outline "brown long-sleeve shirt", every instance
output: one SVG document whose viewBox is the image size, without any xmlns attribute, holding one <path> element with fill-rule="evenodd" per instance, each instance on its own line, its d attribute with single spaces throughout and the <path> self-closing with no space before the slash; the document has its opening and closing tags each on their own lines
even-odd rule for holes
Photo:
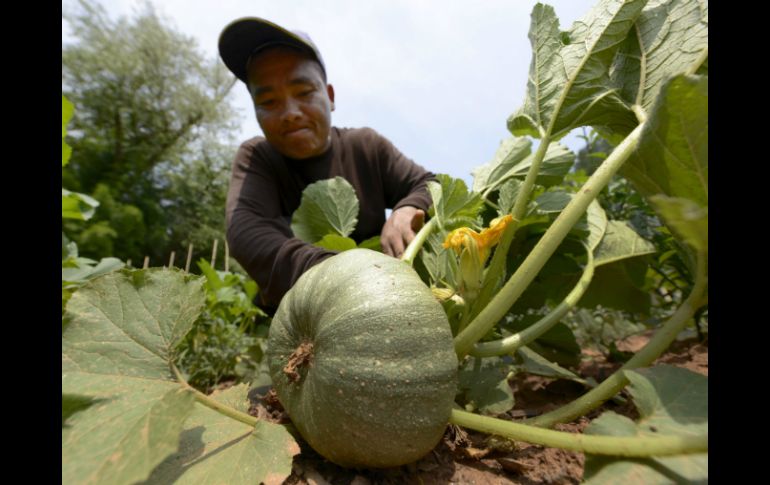
<svg viewBox="0 0 770 485">
<path fill-rule="evenodd" d="M 226 209 L 227 239 L 233 256 L 259 285 L 261 307 L 274 311 L 283 296 L 308 268 L 337 253 L 304 242 L 294 236 L 290 227 L 291 217 L 300 204 L 302 192 L 309 183 L 340 176 L 351 183 L 359 200 L 358 223 L 351 237 L 358 242 L 379 235 L 385 221 L 385 209 L 412 206 L 428 211 L 431 200 L 425 184 L 435 176 L 407 158 L 386 139 L 370 128 L 349 129 L 333 127 L 331 131 L 331 147 L 320 156 L 302 160 L 291 159 L 280 154 L 262 137 L 251 138 L 241 145 L 234 159 Z"/>
</svg>

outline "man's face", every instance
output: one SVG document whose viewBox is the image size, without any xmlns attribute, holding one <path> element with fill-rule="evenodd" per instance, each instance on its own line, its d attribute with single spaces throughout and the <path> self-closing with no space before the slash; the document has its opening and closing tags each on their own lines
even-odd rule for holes
<svg viewBox="0 0 770 485">
<path fill-rule="evenodd" d="M 289 158 L 302 159 L 322 154 L 330 146 L 331 111 L 333 107 L 334 95 L 332 86 L 325 84 L 320 66 L 301 52 L 289 48 L 277 47 L 258 54 L 250 61 L 248 68 L 248 87 L 254 103 L 258 122 L 267 140 L 278 151 Z"/>
</svg>

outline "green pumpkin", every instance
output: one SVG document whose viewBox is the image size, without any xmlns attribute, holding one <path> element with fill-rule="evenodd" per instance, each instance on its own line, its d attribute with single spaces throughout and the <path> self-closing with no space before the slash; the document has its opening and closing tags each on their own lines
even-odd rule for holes
<svg viewBox="0 0 770 485">
<path fill-rule="evenodd" d="M 457 359 L 448 320 L 441 306 L 411 267 L 398 259 L 367 249 L 353 249 L 328 259 L 308 270 L 282 300 L 271 324 L 267 354 L 271 375 L 278 397 L 302 436 L 320 454 L 340 466 L 374 468 L 391 467 L 413 462 L 425 455 L 439 442 L 447 425 L 457 388 Z"/>
</svg>

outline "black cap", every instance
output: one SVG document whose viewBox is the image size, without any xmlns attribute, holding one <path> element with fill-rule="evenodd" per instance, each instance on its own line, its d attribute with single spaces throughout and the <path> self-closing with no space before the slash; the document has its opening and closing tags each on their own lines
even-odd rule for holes
<svg viewBox="0 0 770 485">
<path fill-rule="evenodd" d="M 246 65 L 249 57 L 257 51 L 271 45 L 288 45 L 296 47 L 310 54 L 317 60 L 326 75 L 324 62 L 316 46 L 307 34 L 301 31 L 290 31 L 264 19 L 253 17 L 248 17 L 235 20 L 225 27 L 219 38 L 219 52 L 223 61 L 230 71 L 239 79 L 246 83 L 248 79 Z"/>
</svg>

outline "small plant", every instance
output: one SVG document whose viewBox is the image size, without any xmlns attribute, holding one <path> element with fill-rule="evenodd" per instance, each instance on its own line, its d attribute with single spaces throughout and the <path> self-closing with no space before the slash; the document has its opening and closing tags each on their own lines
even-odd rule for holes
<svg viewBox="0 0 770 485">
<path fill-rule="evenodd" d="M 261 375 L 267 375 L 266 367 L 263 363 L 269 320 L 266 314 L 253 304 L 257 289 L 256 282 L 241 274 L 214 270 L 205 260 L 199 260 L 198 265 L 205 277 L 206 305 L 200 316 L 177 350 L 176 363 L 189 384 L 206 393 L 211 392 L 216 385 L 227 379 L 237 382 L 257 382 Z"/>
</svg>

